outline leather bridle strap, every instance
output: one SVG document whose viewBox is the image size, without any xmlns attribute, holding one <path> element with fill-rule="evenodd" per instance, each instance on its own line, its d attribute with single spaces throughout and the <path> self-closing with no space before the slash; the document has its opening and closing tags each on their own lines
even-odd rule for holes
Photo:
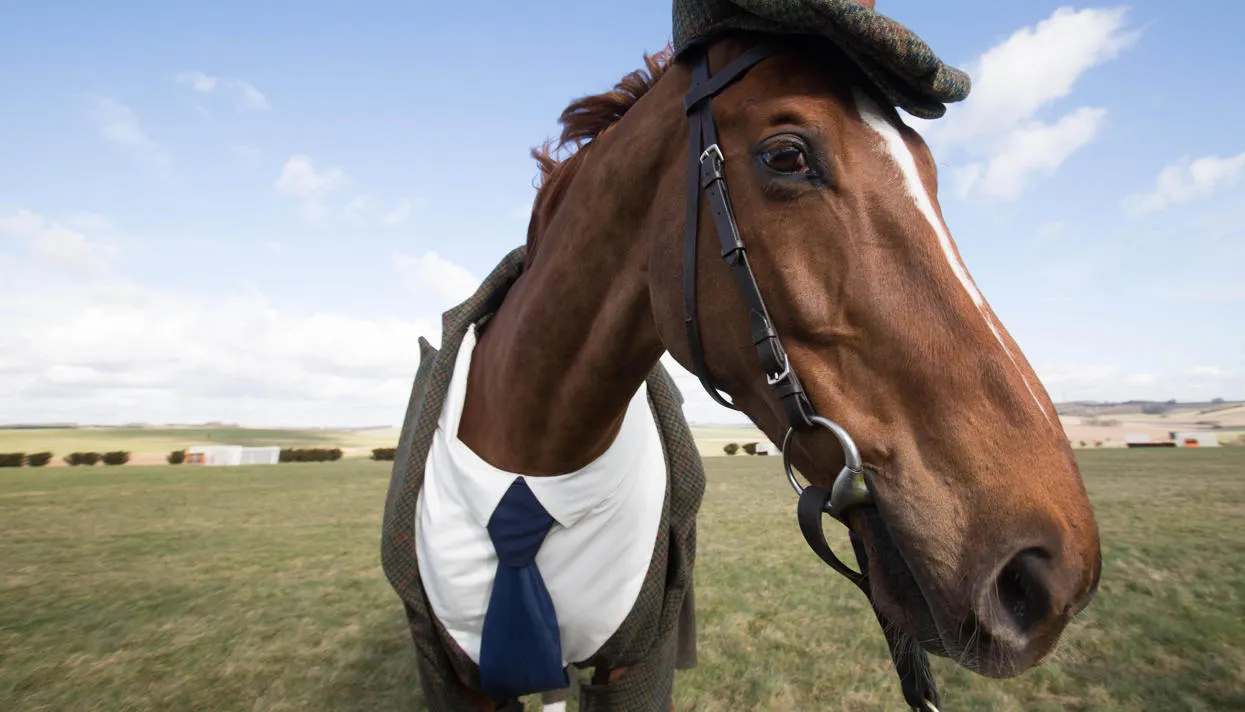
<svg viewBox="0 0 1245 712">
<path fill-rule="evenodd" d="M 901 691 L 908 705 L 923 712 L 937 712 L 942 702 L 930 670 L 928 656 L 924 649 L 914 641 L 906 640 L 877 607 L 866 589 L 866 594 L 885 636 L 892 661 L 901 684 Z M 863 541 L 852 531 L 849 535 L 853 550 L 867 585 L 868 571 L 868 561 Z M 876 531 L 884 526 L 874 508 L 868 507 L 862 510 L 867 526 L 876 536 L 884 533 Z"/>
<path fill-rule="evenodd" d="M 690 126 L 687 183 L 687 206 L 683 263 L 683 297 L 686 327 L 693 368 L 705 389 L 716 402 L 728 408 L 739 409 L 717 390 L 707 370 L 699 329 L 697 294 L 698 237 L 701 190 L 707 193 L 721 247 L 721 256 L 732 272 L 749 315 L 752 340 L 768 382 L 779 399 L 794 431 L 805 431 L 812 427 L 815 411 L 791 365 L 766 308 L 750 266 L 727 191 L 724 167 L 725 158 L 718 142 L 712 111 L 712 99 L 761 61 L 779 52 L 779 48 L 761 43 L 734 60 L 715 76 L 710 76 L 707 52 L 702 46 L 693 60 L 692 83 L 684 103 Z M 859 541 L 852 535 L 861 573 L 854 572 L 836 557 L 824 537 L 821 519 L 831 500 L 831 491 L 809 486 L 801 495 L 798 510 L 799 524 L 808 544 L 824 561 L 859 587 L 873 604 L 868 583 L 867 560 Z M 875 606 L 875 613 L 882 626 L 906 701 L 916 710 L 935 711 L 939 696 L 927 674 L 928 660 L 920 646 L 904 645 Z"/>
<path fill-rule="evenodd" d="M 805 487 L 799 498 L 797 515 L 800 528 L 809 546 L 826 563 L 858 587 L 868 599 L 886 639 L 890 655 L 901 685 L 901 690 L 907 704 L 915 710 L 926 712 L 937 710 L 941 702 L 935 682 L 928 672 L 929 666 L 928 656 L 922 648 L 911 641 L 906 641 L 874 603 L 869 584 L 868 560 L 861 538 L 849 530 L 850 540 L 861 572 L 852 571 L 836 556 L 826 540 L 822 524 L 822 517 L 830 500 L 830 491 L 812 485 Z M 868 526 L 877 528 L 876 512 L 865 509 Z"/>
<path fill-rule="evenodd" d="M 693 65 L 691 87 L 683 103 L 689 118 L 690 129 L 683 281 L 685 320 L 693 367 L 704 388 L 717 403 L 737 410 L 714 386 L 705 361 L 699 330 L 696 284 L 699 222 L 699 195 L 702 190 L 707 193 L 721 247 L 721 256 L 730 268 L 749 314 L 751 336 L 767 380 L 782 404 L 791 426 L 799 431 L 807 430 L 815 413 L 799 379 L 794 372 L 769 315 L 749 263 L 745 245 L 740 235 L 726 186 L 723 152 L 718 144 L 711 99 L 762 60 L 777 53 L 779 48 L 763 44 L 754 47 L 727 65 L 720 73 L 710 79 L 707 53 L 702 50 Z"/>
<path fill-rule="evenodd" d="M 700 189 L 699 174 L 699 158 L 702 148 L 702 121 L 697 117 L 690 117 L 689 166 L 687 173 L 687 189 L 684 250 L 683 261 L 683 294 L 685 321 L 694 371 L 710 396 L 721 405 L 735 410 L 734 404 L 724 398 L 713 385 L 709 377 L 703 354 L 698 325 L 698 309 L 696 285 L 697 245 Z M 697 61 L 692 68 L 692 91 L 696 89 L 709 79 L 707 61 Z"/>
</svg>

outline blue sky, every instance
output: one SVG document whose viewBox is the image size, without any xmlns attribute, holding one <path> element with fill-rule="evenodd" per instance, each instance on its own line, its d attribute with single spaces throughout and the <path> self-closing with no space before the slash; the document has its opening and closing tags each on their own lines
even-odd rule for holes
<svg viewBox="0 0 1245 712">
<path fill-rule="evenodd" d="M 399 424 L 416 364 L 418 335 L 437 341 L 439 315 L 524 237 L 536 168 L 528 150 L 558 133 L 556 117 L 571 98 L 604 90 L 670 38 L 670 2 L 222 3 L 27 3 L 0 10 L 0 15 L 0 250 L 0 422 L 65 420 L 91 422 L 232 420 L 250 424 Z M 969 269 L 1056 399 L 1245 398 L 1245 135 L 1237 118 L 1245 114 L 1245 49 L 1236 36 L 1245 8 L 1220 2 L 1087 4 L 880 1 L 878 9 L 917 31 L 944 59 L 973 73 L 975 93 L 937 122 L 908 121 L 928 139 L 940 165 L 943 212 Z M 682 377 L 693 421 L 733 420 Z"/>
</svg>

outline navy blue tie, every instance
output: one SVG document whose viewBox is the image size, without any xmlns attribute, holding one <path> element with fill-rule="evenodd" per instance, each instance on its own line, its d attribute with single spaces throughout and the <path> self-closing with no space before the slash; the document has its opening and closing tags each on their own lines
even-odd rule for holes
<svg viewBox="0 0 1245 712">
<path fill-rule="evenodd" d="M 567 687 L 570 683 L 562 661 L 558 623 L 552 600 L 535 562 L 535 556 L 554 521 L 520 476 L 513 482 L 491 516 L 487 528 L 499 559 L 494 585 L 483 625 L 479 665 L 482 688 L 492 699 L 500 702 L 536 692 Z"/>
</svg>

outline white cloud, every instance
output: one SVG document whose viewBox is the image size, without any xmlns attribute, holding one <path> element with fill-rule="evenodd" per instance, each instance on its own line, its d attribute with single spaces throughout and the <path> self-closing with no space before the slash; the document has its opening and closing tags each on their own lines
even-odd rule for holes
<svg viewBox="0 0 1245 712">
<path fill-rule="evenodd" d="M 973 88 L 969 98 L 961 104 L 953 105 L 937 133 L 941 143 L 955 144 L 972 142 L 986 136 L 1000 136 L 1031 118 L 1046 105 L 1069 94 L 1077 79 L 1093 67 L 1116 57 L 1139 40 L 1140 33 L 1124 29 L 1125 8 L 1075 10 L 1061 8 L 1032 28 L 1026 26 L 983 54 L 972 66 Z"/>
<path fill-rule="evenodd" d="M 70 227 L 78 230 L 87 231 L 112 231 L 115 227 L 111 219 L 106 216 L 100 214 L 88 212 L 73 212 L 62 217 L 61 222 Z"/>
<path fill-rule="evenodd" d="M 1204 283 L 1200 284 L 1184 284 L 1161 287 L 1154 290 L 1155 295 L 1180 302 L 1196 302 L 1218 304 L 1245 302 L 1245 285 L 1237 284 L 1225 284 Z"/>
<path fill-rule="evenodd" d="M 35 299 L 0 298 L 0 331 L 9 335 L 0 363 L 0 422 L 200 422 L 217 419 L 257 424 L 354 425 L 400 424 L 418 359 L 418 337 L 439 341 L 435 319 L 372 319 L 332 313 L 310 313 L 281 310 L 263 298 L 199 299 L 142 288 L 111 286 L 41 294 Z"/>
<path fill-rule="evenodd" d="M 413 202 L 408 199 L 402 199 L 391 209 L 381 214 L 378 210 L 378 201 L 371 195 L 360 194 L 353 197 L 346 204 L 343 210 L 343 214 L 347 219 L 360 223 L 392 227 L 403 224 L 412 214 L 418 201 Z"/>
<path fill-rule="evenodd" d="M 260 109 L 266 109 L 270 107 L 265 96 L 249 83 L 239 80 L 235 80 L 237 89 L 242 94 L 242 103 L 248 107 Z"/>
<path fill-rule="evenodd" d="M 116 259 L 118 249 L 113 245 L 88 238 L 84 233 L 20 207 L 15 213 L 6 216 L 0 215 L 0 234 L 21 240 L 31 255 L 44 264 L 58 268 L 79 276 L 96 276 L 106 271 Z M 100 224 L 98 215 L 84 221 Z"/>
<path fill-rule="evenodd" d="M 1015 199 L 1022 192 L 1028 179 L 1035 174 L 1051 174 L 1074 152 L 1088 143 L 1096 133 L 1105 115 L 1105 109 L 1082 108 L 1065 116 L 1052 126 L 1036 122 L 1017 128 L 1002 139 L 997 150 L 983 172 L 979 170 L 974 173 L 974 180 L 962 190 L 967 194 L 975 185 L 984 194 L 1003 199 Z M 979 174 L 982 179 L 979 185 L 975 179 Z"/>
<path fill-rule="evenodd" d="M 984 165 L 980 163 L 973 163 L 951 168 L 951 191 L 957 197 L 962 199 L 966 198 L 977 184 L 984 170 Z"/>
<path fill-rule="evenodd" d="M 290 157 L 283 166 L 281 174 L 274 183 L 276 190 L 284 196 L 301 200 L 298 212 L 305 221 L 313 223 L 321 222 L 327 214 L 327 209 L 322 202 L 324 198 L 347 183 L 347 179 L 343 171 L 337 167 L 316 168 L 309 156 L 297 154 Z"/>
<path fill-rule="evenodd" d="M 126 150 L 139 159 L 157 167 L 169 164 L 172 160 L 171 155 L 159 144 L 147 136 L 139 125 L 137 114 L 130 107 L 111 97 L 98 97 L 91 100 L 87 115 L 95 124 L 100 136 L 109 142 Z"/>
<path fill-rule="evenodd" d="M 1038 112 L 1069 95 L 1076 81 L 1090 69 L 1112 59 L 1136 43 L 1141 33 L 1124 28 L 1124 8 L 1075 10 L 1063 7 L 1033 27 L 1021 28 L 967 67 L 974 80 L 972 93 L 966 101 L 950 106 L 945 118 L 935 121 L 910 120 L 939 151 L 957 149 L 974 157 L 971 162 L 953 169 L 952 191 L 961 198 L 976 193 L 1006 200 L 1017 197 L 1034 176 L 1053 173 L 1070 155 L 1087 144 L 1096 133 L 1106 112 L 1102 108 L 1076 107 L 1052 122 L 1037 119 Z"/>
<path fill-rule="evenodd" d="M 1125 211 L 1134 215 L 1140 215 L 1161 210 L 1171 205 L 1207 197 L 1218 187 L 1232 184 L 1245 168 L 1245 152 L 1231 157 L 1206 156 L 1190 162 L 1182 161 L 1166 166 L 1159 174 L 1154 191 L 1127 196 L 1123 203 Z"/>
<path fill-rule="evenodd" d="M 347 203 L 343 211 L 346 217 L 352 219 L 360 219 L 364 217 L 366 213 L 370 212 L 375 202 L 371 196 L 365 195 L 356 195 Z"/>
<path fill-rule="evenodd" d="M 1233 375 L 1232 371 L 1216 366 L 1197 366 L 1186 371 L 1189 376 L 1200 378 L 1221 378 L 1228 377 Z"/>
<path fill-rule="evenodd" d="M 0 280 L 0 332 L 7 336 L 0 354 L 0 422 L 197 422 L 223 420 L 272 425 L 396 425 L 401 422 L 419 356 L 419 336 L 439 344 L 439 309 L 417 307 L 412 318 L 383 318 L 279 307 L 264 296 L 197 296 L 127 284 L 115 272 L 109 281 Z M 67 228 L 24 209 L 10 215 L 0 215 L 0 263 L 20 276 L 31 272 L 39 254 L 9 254 L 5 238 L 14 236 L 23 243 L 82 246 L 84 237 Z M 435 258 L 423 263 L 444 276 L 462 268 Z"/>
<path fill-rule="evenodd" d="M 181 72 L 175 76 L 175 80 L 180 84 L 189 85 L 196 91 L 202 93 L 210 93 L 215 90 L 218 83 L 217 79 L 198 71 L 191 71 L 189 72 Z"/>
<path fill-rule="evenodd" d="M 270 107 L 266 96 L 245 80 L 233 78 L 220 78 L 208 75 L 203 72 L 195 70 L 182 72 L 175 75 L 175 81 L 179 84 L 187 86 L 201 94 L 212 94 L 221 93 L 230 95 L 238 109 L 266 110 Z"/>
<path fill-rule="evenodd" d="M 327 209 L 320 201 L 313 199 L 302 201 L 299 206 L 297 212 L 300 218 L 306 222 L 315 224 L 323 222 L 327 214 Z"/>
<path fill-rule="evenodd" d="M 402 199 L 394 209 L 385 215 L 382 221 L 386 226 L 396 226 L 406 221 L 412 213 L 412 206 L 410 200 Z"/>
<path fill-rule="evenodd" d="M 1153 400 L 1212 398 L 1245 392 L 1245 379 L 1229 370 L 1213 366 L 1196 367 L 1181 371 L 1130 372 L 1113 365 L 1091 364 L 1049 364 L 1036 367 L 1042 383 L 1057 401 L 1088 400 L 1102 401 Z"/>
<path fill-rule="evenodd" d="M 274 184 L 277 190 L 288 197 L 303 198 L 314 197 L 328 193 L 344 185 L 346 181 L 345 173 L 338 167 L 329 167 L 319 171 L 307 155 L 297 154 L 288 159 L 284 165 L 280 176 Z"/>
<path fill-rule="evenodd" d="M 707 393 L 696 375 L 681 366 L 667 351 L 660 360 L 674 381 L 684 399 L 683 408 L 684 415 L 691 424 L 751 424 L 751 420 L 741 412 L 726 408 L 717 403 Z"/>
<path fill-rule="evenodd" d="M 479 287 L 479 280 L 463 267 L 441 257 L 435 252 L 429 252 L 420 257 L 414 257 L 396 250 L 392 256 L 395 270 L 399 273 L 406 288 L 414 293 L 431 298 L 434 302 L 435 308 L 442 309 L 461 302 L 471 295 Z"/>
</svg>

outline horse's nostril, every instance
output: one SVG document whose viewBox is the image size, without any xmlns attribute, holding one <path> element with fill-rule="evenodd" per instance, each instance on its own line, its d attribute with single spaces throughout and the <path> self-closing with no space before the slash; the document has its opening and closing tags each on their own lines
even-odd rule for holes
<svg viewBox="0 0 1245 712">
<path fill-rule="evenodd" d="M 1019 552 L 1001 569 L 994 586 L 995 600 L 993 605 L 987 604 L 997 622 L 1011 627 L 1022 636 L 1028 634 L 1052 614 L 1050 580 L 1051 556 L 1043 549 L 1031 548 Z"/>
<path fill-rule="evenodd" d="M 1079 562 L 1065 555 L 1056 547 L 1032 546 L 995 560 L 993 573 L 983 576 L 975 597 L 972 614 L 966 619 L 966 637 L 961 638 L 966 651 L 981 657 L 990 657 L 999 663 L 997 670 L 1006 675 L 1026 669 L 1052 652 L 1077 603 L 1078 592 L 1086 587 L 1091 572 L 1082 568 Z"/>
</svg>

